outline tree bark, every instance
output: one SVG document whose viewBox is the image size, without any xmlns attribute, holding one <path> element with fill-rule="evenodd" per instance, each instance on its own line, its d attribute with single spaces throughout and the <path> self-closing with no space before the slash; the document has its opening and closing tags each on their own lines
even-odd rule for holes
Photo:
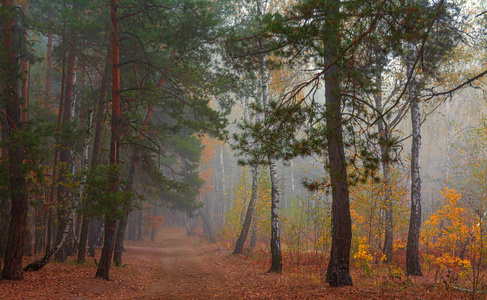
<svg viewBox="0 0 487 300">
<path fill-rule="evenodd" d="M 275 163 L 275 158 L 268 154 L 267 156 L 269 167 L 271 183 L 271 238 L 270 242 L 271 254 L 271 266 L 268 272 L 282 273 L 282 258 L 280 242 L 279 213 L 279 194 L 277 173 Z M 260 77 L 262 89 L 262 103 L 265 111 L 270 101 L 269 94 L 269 81 L 267 67 L 267 60 L 264 54 L 260 58 Z M 257 5 L 258 15 L 262 23 L 262 3 L 258 0 Z M 259 40 L 260 46 L 262 50 L 262 40 Z"/>
<path fill-rule="evenodd" d="M 96 122 L 94 139 L 92 155 L 91 168 L 97 167 L 101 151 L 101 135 L 104 118 L 105 103 L 108 79 L 110 68 L 110 58 L 109 51 L 105 59 L 105 65 L 103 74 L 101 80 L 99 92 L 99 97 L 96 110 Z M 84 203 L 85 211 L 83 215 L 80 237 L 78 248 L 78 253 L 77 262 L 82 263 L 85 261 L 88 236 L 90 225 L 90 219 L 87 215 L 86 210 L 87 208 L 86 201 L 94 198 L 95 196 L 90 193 Z"/>
<path fill-rule="evenodd" d="M 414 75 L 413 64 L 414 58 L 416 53 L 414 44 L 410 44 L 410 56 L 408 63 L 408 73 L 411 78 L 410 83 L 408 88 L 410 105 L 412 129 L 411 164 L 411 205 L 410 220 L 406 252 L 406 271 L 407 275 L 418 276 L 422 276 L 421 266 L 419 260 L 419 239 L 421 223 L 421 185 L 420 162 L 421 134 L 421 121 L 419 101 L 417 97 L 417 82 Z"/>
<path fill-rule="evenodd" d="M 8 231 L 7 242 L 1 278 L 12 280 L 20 280 L 23 278 L 22 267 L 22 254 L 24 243 L 24 232 L 26 225 L 28 205 L 28 199 L 27 184 L 23 168 L 23 164 L 25 157 L 24 147 L 17 141 L 8 144 L 8 160 L 10 197 L 11 201 L 11 218 Z M 3 79 L 2 86 L 3 95 L 6 110 L 9 139 L 13 139 L 19 134 L 21 123 L 21 100 L 19 96 L 18 85 L 18 63 L 17 59 L 18 51 L 16 48 L 15 38 L 17 29 L 14 17 L 16 12 L 13 0 L 2 0 L 2 7 L 6 12 L 2 21 L 2 39 L 5 56 L 2 66 Z"/>
<path fill-rule="evenodd" d="M 393 207 L 392 190 L 391 183 L 392 185 L 391 174 L 391 163 L 383 160 L 382 165 L 384 176 L 385 194 L 384 198 L 385 208 L 385 235 L 384 239 L 383 252 L 386 257 L 385 262 L 391 262 L 393 254 L 393 228 Z"/>
<path fill-rule="evenodd" d="M 68 211 L 69 213 L 66 219 L 66 225 L 63 229 L 63 232 L 59 233 L 57 239 L 56 245 L 41 259 L 34 262 L 25 267 L 23 271 L 27 271 L 31 270 L 35 271 L 39 270 L 45 266 L 50 260 L 50 259 L 60 251 L 65 243 L 69 234 L 73 231 L 74 219 L 78 205 L 84 190 L 86 184 L 87 176 L 88 175 L 84 174 L 81 179 L 77 196 L 75 196 L 74 202 Z M 90 141 L 90 133 L 92 125 L 93 115 L 92 111 L 90 111 L 89 118 L 85 140 L 83 146 L 83 157 L 81 163 L 81 169 L 86 171 L 88 164 L 88 156 Z"/>
<path fill-rule="evenodd" d="M 124 205 L 123 209 L 125 214 L 123 218 L 119 220 L 119 225 L 117 230 L 115 244 L 114 252 L 114 256 L 113 260 L 115 265 L 118 266 L 122 265 L 123 242 L 124 241 L 125 233 L 128 221 L 128 218 L 132 204 L 131 202 L 127 201 Z M 134 180 L 135 177 L 136 163 L 138 159 L 138 154 L 134 153 L 131 160 L 128 174 L 127 179 L 126 190 L 129 191 L 133 190 Z"/>
<path fill-rule="evenodd" d="M 275 160 L 271 155 L 267 155 L 271 182 L 271 237 L 270 244 L 272 260 L 271 261 L 271 266 L 268 272 L 282 273 L 282 258 L 280 242 L 279 212 L 279 198 L 278 181 Z M 262 97 L 264 109 L 266 109 L 268 105 L 269 99 L 268 78 L 266 57 L 262 55 L 261 62 L 261 71 L 260 69 L 262 86 Z"/>
<path fill-rule="evenodd" d="M 47 205 L 48 216 L 47 227 L 46 249 L 45 251 L 46 253 L 50 252 L 51 248 L 53 228 L 53 207 L 55 195 L 58 179 L 57 173 L 59 154 L 59 147 L 55 146 L 54 152 L 54 156 L 52 168 L 52 179 L 49 198 Z M 64 51 L 62 61 L 62 73 L 60 93 L 58 115 L 56 132 L 59 134 L 61 129 L 61 124 L 63 112 L 64 102 L 65 88 L 65 75 L 66 55 Z M 51 78 L 46 78 L 46 87 L 51 86 Z M 56 145 L 60 145 L 59 137 L 56 137 Z M 52 69 L 52 57 L 50 63 Z M 63 44 L 65 44 L 63 39 Z M 65 29 L 64 34 L 65 36 Z M 51 53 L 52 55 L 52 48 Z"/>
<path fill-rule="evenodd" d="M 22 83 L 21 94 L 22 102 L 21 123 L 28 123 L 28 102 L 29 80 L 29 62 L 27 58 L 28 46 L 28 32 L 26 26 L 23 29 L 22 41 L 22 45 L 23 51 L 21 59 L 21 73 Z M 21 5 L 22 11 L 25 17 L 27 14 L 27 10 L 26 3 L 22 1 Z"/>
<path fill-rule="evenodd" d="M 88 246 L 89 244 L 87 256 L 94 257 L 95 255 L 95 248 L 99 247 L 103 236 L 104 230 L 104 221 L 99 219 L 100 218 L 94 218 L 96 219 L 92 221 L 89 223 L 89 227 Z"/>
<path fill-rule="evenodd" d="M 393 208 L 391 172 L 391 166 L 389 154 L 390 154 L 390 148 L 388 144 L 390 137 L 390 130 L 385 120 L 381 119 L 378 123 L 378 131 L 382 141 L 380 141 L 381 161 L 384 179 L 385 193 L 384 197 L 385 219 L 385 235 L 384 239 L 383 252 L 386 257 L 385 262 L 391 262 L 393 253 Z M 375 96 L 376 108 L 379 113 L 383 115 L 382 97 L 380 93 Z M 378 91 L 382 91 L 382 73 L 379 72 L 377 80 Z"/>
<path fill-rule="evenodd" d="M 215 235 L 213 228 L 209 221 L 207 216 L 206 215 L 204 211 L 203 213 L 202 211 L 201 216 L 203 222 L 203 226 L 206 227 L 207 235 L 209 236 L 210 242 L 210 243 L 214 243 L 216 242 Z"/>
<path fill-rule="evenodd" d="M 110 165 L 116 169 L 118 164 L 121 116 L 120 97 L 120 52 L 118 40 L 118 24 L 119 22 L 117 13 L 118 5 L 118 0 L 110 0 L 111 31 L 110 39 L 112 67 L 112 108 L 111 131 L 110 156 Z M 113 254 L 116 223 L 115 216 L 116 207 L 111 207 L 113 214 L 109 214 L 105 216 L 105 234 L 103 247 L 99 265 L 95 276 L 100 277 L 109 281 L 109 272 Z M 118 188 L 119 179 L 111 185 L 114 193 Z"/>
<path fill-rule="evenodd" d="M 144 215 L 143 208 L 141 208 L 138 210 L 137 217 L 137 235 L 136 240 L 138 241 L 142 241 L 143 235 L 143 221 Z"/>
<path fill-rule="evenodd" d="M 45 215 L 43 214 L 44 208 L 44 207 L 39 205 L 35 207 L 35 224 L 34 245 L 34 254 L 40 253 L 44 247 L 44 245 L 45 239 L 44 241 L 45 233 Z M 39 199 L 38 200 L 39 203 L 43 200 Z"/>
<path fill-rule="evenodd" d="M 244 245 L 248 235 L 252 221 L 256 201 L 258 193 L 258 164 L 254 164 L 252 171 L 252 185 L 251 198 L 250 198 L 245 218 L 240 234 L 235 245 L 234 252 L 233 250 L 232 254 L 243 254 Z"/>
<path fill-rule="evenodd" d="M 109 280 L 109 275 L 110 267 L 112 260 L 113 251 L 114 245 L 114 241 L 116 226 L 116 220 L 108 218 L 104 221 L 105 225 L 104 236 L 105 236 L 100 260 L 97 271 L 95 277 L 99 277 L 104 279 Z"/>
<path fill-rule="evenodd" d="M 155 241 L 156 231 L 157 233 L 157 228 L 156 224 L 152 224 L 151 237 L 151 241 Z M 157 215 L 157 206 L 154 207 L 153 216 L 156 217 Z"/>
<path fill-rule="evenodd" d="M 133 210 L 134 211 L 131 211 L 129 215 L 128 232 L 128 239 L 132 241 L 135 241 L 136 239 L 136 227 L 137 211 Z"/>
<path fill-rule="evenodd" d="M 278 181 L 275 162 L 269 155 L 269 165 L 271 181 L 271 189 L 272 193 L 271 196 L 272 200 L 271 213 L 271 239 L 270 243 L 272 259 L 271 260 L 271 266 L 268 272 L 282 273 L 282 260 L 280 240 L 279 213 L 279 202 Z"/>
<path fill-rule="evenodd" d="M 5 253 L 5 249 L 7 240 L 9 223 L 10 223 L 10 214 L 11 202 L 9 196 L 5 196 L 0 199 L 0 205 L 2 205 L 3 213 L 0 213 L 0 258 L 4 257 Z M 9 133 L 7 123 L 5 118 L 0 118 L 1 122 L 1 136 L 2 142 L 7 142 Z M 2 151 L 1 156 L 6 159 L 8 158 L 8 151 L 7 147 L 2 147 Z M 0 271 L 2 267 L 2 263 L 0 259 Z M 5 167 L 9 167 L 6 164 Z"/>
<path fill-rule="evenodd" d="M 70 44 L 67 57 L 67 68 L 63 110 L 62 112 L 64 125 L 68 124 L 72 121 L 73 101 L 75 64 L 76 58 L 76 37 L 72 32 L 72 38 L 70 38 Z M 62 235 L 67 225 L 67 215 L 69 214 L 67 207 L 71 204 L 67 202 L 70 200 L 69 189 L 63 185 L 59 185 L 57 194 L 58 204 L 58 213 L 57 217 L 58 221 L 58 227 L 57 236 Z M 59 154 L 60 169 L 59 180 L 63 182 L 68 180 L 68 175 L 71 171 L 72 159 L 70 144 L 65 141 L 61 141 L 61 148 Z M 67 257 L 66 248 L 64 244 L 55 254 L 55 259 L 60 262 L 65 262 Z"/>
<path fill-rule="evenodd" d="M 339 71 L 335 61 L 338 57 L 338 52 L 340 48 L 338 18 L 340 7 L 340 0 L 329 0 L 330 10 L 329 16 L 331 20 L 328 24 L 329 38 L 325 43 L 325 49 L 328 54 L 325 59 L 325 66 L 330 68 L 325 72 L 326 124 L 326 135 L 328 150 L 329 170 L 332 192 L 332 242 L 329 262 L 327 272 L 326 281 L 332 286 L 352 286 L 352 281 L 349 269 L 351 241 L 352 235 L 347 170 L 343 140 L 343 131 L 341 111 L 341 97 Z"/>
</svg>

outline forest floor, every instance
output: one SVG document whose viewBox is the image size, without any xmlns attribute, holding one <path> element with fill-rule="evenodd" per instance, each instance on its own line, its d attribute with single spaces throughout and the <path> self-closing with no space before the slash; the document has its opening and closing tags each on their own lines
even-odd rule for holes
<svg viewBox="0 0 487 300">
<path fill-rule="evenodd" d="M 270 259 L 264 250 L 258 250 L 249 255 L 231 256 L 227 250 L 196 237 L 187 237 L 183 227 L 161 228 L 155 242 L 127 242 L 123 258 L 125 266 L 111 268 L 111 281 L 94 278 L 96 266 L 92 258 L 85 264 L 79 265 L 72 261 L 65 263 L 51 263 L 40 271 L 24 273 L 24 281 L 0 281 L 0 299 L 194 299 L 381 299 L 472 299 L 472 294 L 458 291 L 436 283 L 428 276 L 413 278 L 392 278 L 388 275 L 373 274 L 367 277 L 362 270 L 352 269 L 352 275 L 354 282 L 354 287 L 333 288 L 322 283 L 323 266 L 309 262 L 301 266 L 286 266 L 282 275 L 266 273 Z M 476 294 L 474 299 L 483 299 L 481 294 Z M 25 264 L 34 259 L 27 258 Z"/>
</svg>

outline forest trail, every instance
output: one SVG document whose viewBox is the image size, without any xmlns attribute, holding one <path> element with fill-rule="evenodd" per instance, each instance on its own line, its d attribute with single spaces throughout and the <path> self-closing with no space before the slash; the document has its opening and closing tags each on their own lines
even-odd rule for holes
<svg viewBox="0 0 487 300">
<path fill-rule="evenodd" d="M 233 284 L 227 279 L 222 271 L 214 265 L 207 264 L 204 259 L 204 248 L 198 247 L 199 239 L 188 237 L 184 228 L 180 227 L 165 227 L 161 229 L 157 239 L 157 247 L 154 246 L 156 261 L 151 272 L 152 285 L 147 287 L 142 299 L 228 299 L 238 297 L 232 288 Z"/>
<path fill-rule="evenodd" d="M 134 299 L 254 299 L 320 299 L 327 300 L 350 299 L 358 300 L 367 299 L 381 300 L 386 299 L 470 299 L 469 294 L 435 285 L 432 277 L 405 279 L 391 279 L 386 273 L 380 276 L 365 276 L 361 269 L 354 269 L 352 275 L 355 281 L 353 287 L 333 288 L 322 283 L 323 262 L 317 263 L 312 260 L 305 260 L 299 265 L 293 265 L 288 256 L 284 257 L 285 269 L 282 275 L 265 273 L 270 264 L 267 246 L 256 247 L 250 255 L 230 255 L 229 249 L 221 249 L 222 245 L 210 244 L 200 237 L 187 237 L 184 227 L 162 227 L 154 242 L 148 241 L 126 242 L 122 267 L 112 267 L 109 281 L 94 277 L 96 266 L 91 257 L 85 264 L 75 264 L 75 257 L 70 257 L 67 263 L 52 262 L 38 272 L 25 272 L 23 281 L 0 280 L 0 300 L 35 299 L 43 300 L 60 299 L 72 300 L 113 299 L 117 300 Z M 96 258 L 101 254 L 98 248 Z M 26 259 L 25 264 L 34 258 Z"/>
</svg>

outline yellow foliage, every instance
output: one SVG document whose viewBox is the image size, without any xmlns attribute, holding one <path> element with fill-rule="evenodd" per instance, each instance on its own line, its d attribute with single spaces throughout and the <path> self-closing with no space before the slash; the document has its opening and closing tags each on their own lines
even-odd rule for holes
<svg viewBox="0 0 487 300">
<path fill-rule="evenodd" d="M 408 205 L 407 207 L 408 190 L 406 186 L 407 182 L 403 179 L 407 176 L 398 170 L 391 171 L 391 181 L 389 186 L 383 181 L 378 182 L 371 179 L 364 183 L 359 183 L 350 188 L 350 210 L 352 222 L 352 253 L 358 252 L 361 244 L 367 244 L 370 252 L 376 262 L 381 260 L 383 256 L 381 249 L 384 238 L 385 229 L 384 224 L 384 214 L 388 203 L 385 203 L 385 199 L 387 188 L 390 188 L 394 217 L 394 232 L 405 232 L 407 228 Z M 397 244 L 402 242 L 396 239 L 393 243 L 394 250 L 402 246 Z"/>
<path fill-rule="evenodd" d="M 450 277 L 454 278 L 455 276 L 464 275 L 471 269 L 471 261 L 460 258 L 459 255 L 465 251 L 465 247 L 469 242 L 472 236 L 472 225 L 469 221 L 471 217 L 460 201 L 462 195 L 451 189 L 446 187 L 440 192 L 443 196 L 443 206 L 430 216 L 429 220 L 425 221 L 422 236 L 423 243 L 426 247 L 426 252 L 424 256 L 426 267 L 436 267 L 437 271 L 437 277 L 443 271 L 447 271 Z"/>
<path fill-rule="evenodd" d="M 368 244 L 360 244 L 358 248 L 360 248 L 358 250 L 353 256 L 358 266 L 362 267 L 363 268 L 366 275 L 370 275 L 371 265 L 373 261 L 373 257 L 370 253 L 370 250 Z"/>
<path fill-rule="evenodd" d="M 229 208 L 225 213 L 223 223 L 219 231 L 220 242 L 228 249 L 232 248 L 240 233 L 251 196 L 252 190 L 252 180 L 249 176 L 247 168 L 243 168 L 232 188 L 233 200 Z M 257 233 L 261 236 L 269 236 L 270 228 L 270 212 L 271 192 L 268 171 L 263 171 L 261 176 L 258 179 L 258 192 L 254 210 L 254 214 L 252 220 L 252 224 L 256 224 Z"/>
</svg>

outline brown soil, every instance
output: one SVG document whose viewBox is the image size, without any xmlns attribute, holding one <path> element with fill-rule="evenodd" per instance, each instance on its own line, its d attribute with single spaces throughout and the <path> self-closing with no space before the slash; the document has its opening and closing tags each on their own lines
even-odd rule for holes
<svg viewBox="0 0 487 300">
<path fill-rule="evenodd" d="M 204 248 L 196 246 L 200 242 L 194 238 L 188 238 L 185 231 L 180 228 L 165 228 L 161 236 L 162 241 L 159 248 L 156 249 L 156 255 L 157 259 L 155 267 L 155 271 L 152 275 L 154 284 L 148 287 L 142 298 L 143 299 L 229 299 L 237 297 L 234 286 L 226 277 L 223 271 L 217 266 L 210 264 L 203 259 L 203 252 Z"/>
</svg>

